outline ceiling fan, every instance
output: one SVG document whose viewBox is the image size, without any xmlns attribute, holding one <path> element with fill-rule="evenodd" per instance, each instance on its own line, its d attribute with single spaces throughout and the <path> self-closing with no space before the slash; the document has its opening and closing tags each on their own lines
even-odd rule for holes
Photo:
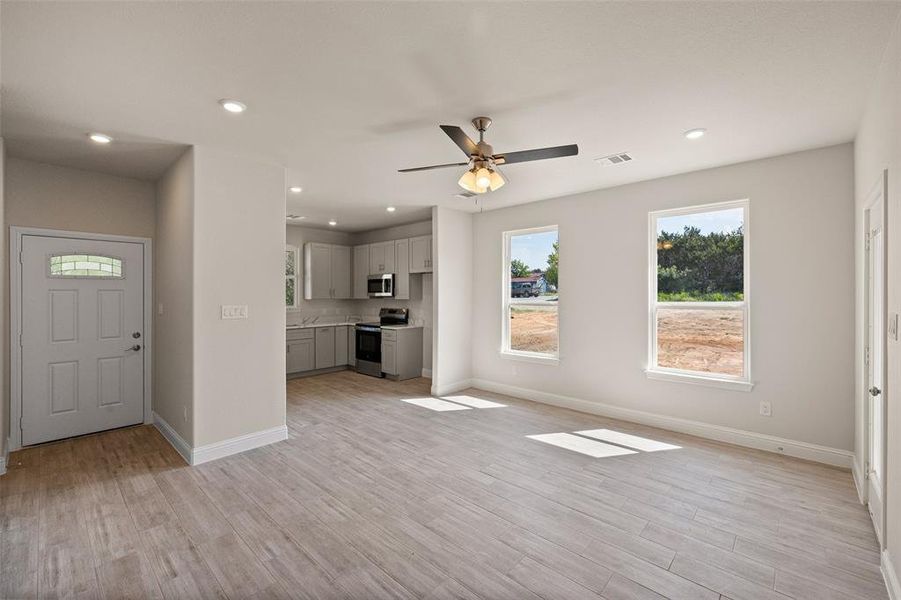
<svg viewBox="0 0 901 600">
<path fill-rule="evenodd" d="M 479 194 L 500 189 L 506 182 L 497 167 L 501 165 L 578 155 L 578 148 L 576 144 L 505 153 L 494 154 L 492 146 L 484 141 L 484 134 L 493 121 L 487 117 L 477 117 L 472 120 L 472 124 L 479 133 L 479 143 L 473 142 L 459 126 L 440 125 L 440 127 L 468 157 L 469 161 L 398 170 L 402 173 L 461 166 L 468 166 L 469 168 L 458 181 L 459 185 L 470 193 Z"/>
</svg>

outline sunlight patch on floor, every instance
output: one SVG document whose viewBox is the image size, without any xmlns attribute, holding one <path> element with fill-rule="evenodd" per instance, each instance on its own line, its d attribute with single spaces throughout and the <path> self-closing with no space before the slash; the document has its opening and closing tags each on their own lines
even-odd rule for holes
<svg viewBox="0 0 901 600">
<path fill-rule="evenodd" d="M 607 429 L 596 429 L 573 432 L 579 435 L 647 452 L 652 452 L 668 450 L 680 449 L 680 446 L 657 441 L 652 439 L 637 436 Z"/>
<path fill-rule="evenodd" d="M 507 405 L 487 400 L 466 395 L 458 395 L 456 396 L 444 396 L 442 399 L 475 408 L 489 408 L 506 407 Z"/>
<path fill-rule="evenodd" d="M 445 401 L 437 398 L 425 397 L 413 398 L 400 399 L 404 402 L 432 410 L 441 412 L 446 411 L 467 410 L 471 410 L 471 407 Z"/>
<path fill-rule="evenodd" d="M 551 433 L 525 436 L 531 439 L 549 444 L 597 458 L 619 456 L 633 454 L 637 454 L 633 450 L 588 439 L 568 433 Z"/>
</svg>

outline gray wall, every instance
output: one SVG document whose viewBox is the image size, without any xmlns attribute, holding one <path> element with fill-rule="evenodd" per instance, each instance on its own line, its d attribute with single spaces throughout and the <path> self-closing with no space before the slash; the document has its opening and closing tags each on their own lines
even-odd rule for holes
<svg viewBox="0 0 901 600">
<path fill-rule="evenodd" d="M 848 451 L 852 450 L 853 354 L 853 145 L 845 144 L 481 213 L 474 216 L 473 303 L 472 376 L 477 379 L 640 411 L 791 439 Z M 751 393 L 682 383 L 649 380 L 645 374 L 648 358 L 648 211 L 750 198 L 750 311 L 752 378 L 757 384 Z M 560 302 L 560 365 L 527 363 L 500 356 L 502 231 L 559 224 L 561 297 Z M 773 417 L 759 416 L 759 401 L 771 401 Z M 443 309 L 437 318 L 441 333 L 448 326 Z"/>
<path fill-rule="evenodd" d="M 154 249 L 154 271 L 153 410 L 169 424 L 189 445 L 193 445 L 193 360 L 194 338 L 193 332 L 194 266 L 193 248 L 194 232 L 194 151 L 192 147 L 168 170 L 157 185 L 156 234 Z M 164 311 L 158 314 L 161 303 Z"/>
<path fill-rule="evenodd" d="M 865 486 L 863 463 L 866 459 L 864 404 L 867 383 L 863 360 L 864 350 L 864 288 L 865 256 L 863 250 L 863 212 L 870 193 L 887 168 L 889 175 L 887 202 L 888 217 L 886 232 L 888 249 L 887 310 L 889 314 L 901 312 L 901 277 L 898 272 L 901 261 L 901 245 L 898 236 L 901 231 L 901 108 L 901 20 L 896 27 L 874 86 L 855 143 L 856 206 L 855 211 L 857 240 L 855 244 L 857 281 L 856 321 L 858 334 L 855 349 L 856 377 L 856 398 L 855 421 L 858 486 Z M 886 557 L 896 574 L 901 575 L 901 400 L 901 342 L 888 338 L 888 368 L 884 399 L 888 403 L 886 485 L 886 539 L 888 547 Z"/>
</svg>

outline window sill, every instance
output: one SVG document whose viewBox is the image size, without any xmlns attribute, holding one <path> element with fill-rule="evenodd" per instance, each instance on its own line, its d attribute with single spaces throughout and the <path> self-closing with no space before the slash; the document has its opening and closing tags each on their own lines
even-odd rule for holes
<svg viewBox="0 0 901 600">
<path fill-rule="evenodd" d="M 501 358 L 511 360 L 550 365 L 554 366 L 559 365 L 560 360 L 558 356 L 553 356 L 502 350 L 500 353 Z"/>
<path fill-rule="evenodd" d="M 734 380 L 683 373 L 648 369 L 645 371 L 648 379 L 692 384 L 736 391 L 751 392 L 754 386 L 754 382 Z"/>
</svg>

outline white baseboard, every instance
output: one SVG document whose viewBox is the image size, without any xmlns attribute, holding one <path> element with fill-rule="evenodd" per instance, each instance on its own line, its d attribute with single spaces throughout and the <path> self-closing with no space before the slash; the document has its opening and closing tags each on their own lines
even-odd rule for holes
<svg viewBox="0 0 901 600">
<path fill-rule="evenodd" d="M 423 368 L 422 371 L 421 375 L 423 378 L 427 378 L 431 379 L 432 377 L 432 370 L 430 369 Z"/>
<path fill-rule="evenodd" d="M 639 423 L 727 443 L 781 454 L 850 469 L 854 461 L 854 454 L 849 451 L 742 430 L 674 417 L 645 412 L 582 399 L 532 390 L 481 379 L 473 379 L 468 382 L 473 387 L 582 412 Z"/>
<path fill-rule="evenodd" d="M 154 422 L 157 428 L 189 465 L 197 465 L 287 439 L 287 427 L 284 425 L 232 438 L 211 444 L 193 448 L 164 420 L 158 414 L 154 413 Z"/>
<path fill-rule="evenodd" d="M 887 588 L 890 600 L 901 600 L 901 582 L 896 571 L 890 555 L 888 551 L 884 550 L 881 555 L 881 569 Z"/>
<path fill-rule="evenodd" d="M 856 456 L 852 459 L 852 465 L 851 470 L 853 479 L 860 503 L 865 504 L 867 499 L 866 490 L 866 480 L 861 472 L 861 468 L 858 463 Z"/>
<path fill-rule="evenodd" d="M 472 387 L 476 387 L 474 381 L 475 380 L 467 379 L 458 381 L 447 384 L 436 385 L 433 378 L 433 384 L 431 390 L 432 395 L 437 396 L 441 396 L 453 393 Z"/>
<path fill-rule="evenodd" d="M 200 464 L 274 443 L 288 439 L 287 427 L 282 425 L 276 427 L 251 433 L 195 448 L 192 454 L 192 465 Z"/>
<path fill-rule="evenodd" d="M 164 437 L 183 458 L 189 465 L 192 464 L 192 448 L 164 419 L 154 412 L 153 414 L 154 424 Z"/>
</svg>

